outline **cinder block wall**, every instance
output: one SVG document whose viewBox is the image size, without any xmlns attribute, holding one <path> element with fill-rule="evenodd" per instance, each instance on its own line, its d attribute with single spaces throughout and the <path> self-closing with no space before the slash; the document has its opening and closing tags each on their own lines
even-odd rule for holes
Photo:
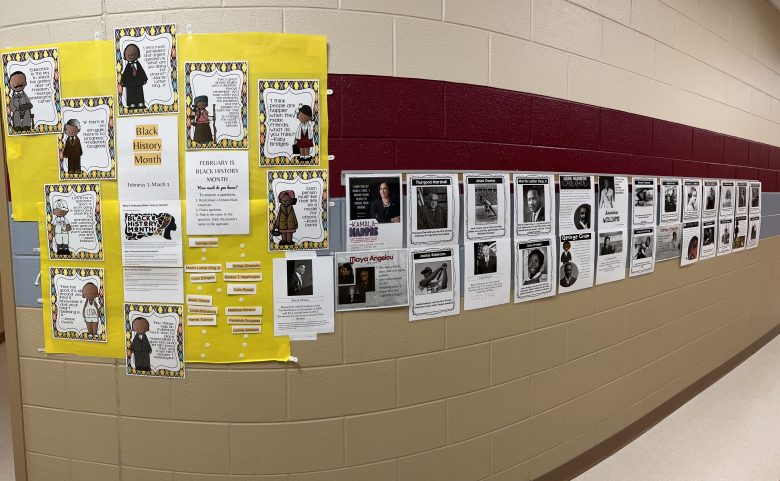
<svg viewBox="0 0 780 481">
<path fill-rule="evenodd" d="M 40 309 L 17 309 L 27 458 L 30 481 L 329 481 L 515 481 L 539 476 L 617 432 L 728 359 L 780 323 L 780 236 L 762 240 L 759 248 L 681 269 L 673 262 L 660 263 L 652 275 L 531 303 L 469 312 L 456 317 L 409 323 L 404 309 L 338 315 L 335 333 L 292 346 L 302 365 L 192 365 L 185 382 L 128 378 L 115 360 L 42 355 L 42 318 Z M 780 14 L 765 0 L 527 0 L 476 2 L 465 0 L 301 0 L 294 2 L 243 0 L 154 1 L 82 0 L 15 5 L 15 14 L 0 17 L 0 46 L 92 39 L 95 31 L 109 34 L 115 26 L 166 21 L 192 25 L 194 32 L 260 30 L 327 34 L 332 73 L 415 77 L 492 86 L 562 98 L 635 113 L 780 146 Z M 376 102 L 403 102 L 403 98 L 385 96 Z M 349 105 L 338 106 L 348 116 Z"/>
</svg>

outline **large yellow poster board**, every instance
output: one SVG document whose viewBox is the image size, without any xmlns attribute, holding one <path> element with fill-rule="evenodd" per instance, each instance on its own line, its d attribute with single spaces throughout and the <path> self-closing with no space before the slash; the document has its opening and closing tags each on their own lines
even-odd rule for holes
<svg viewBox="0 0 780 481">
<path fill-rule="evenodd" d="M 268 252 L 267 167 L 259 167 L 258 79 L 317 79 L 320 91 L 320 168 L 328 167 L 327 84 L 326 37 L 316 36 L 259 33 L 232 33 L 228 34 L 178 34 L 177 49 L 180 76 L 184 69 L 184 62 L 241 60 L 249 62 L 249 91 L 250 235 L 219 236 L 219 248 L 189 248 L 185 229 L 184 243 L 184 264 L 260 261 L 263 278 L 258 284 L 256 294 L 243 296 L 243 305 L 262 306 L 262 330 L 260 334 L 235 335 L 224 320 L 224 307 L 241 305 L 235 296 L 229 296 L 221 273 L 217 283 L 191 285 L 185 277 L 185 294 L 211 295 L 220 312 L 218 325 L 184 327 L 185 361 L 222 363 L 276 360 L 287 361 L 290 357 L 289 338 L 273 336 L 272 259 L 284 254 Z M 49 260 L 46 248 L 41 249 L 41 281 L 44 317 L 45 347 L 47 352 L 126 358 L 123 307 L 123 278 L 117 182 L 104 179 L 101 183 L 104 261 Z M 52 337 L 49 267 L 100 268 L 104 270 L 107 342 L 87 342 Z M 6 141 L 14 221 L 38 221 L 41 247 L 49 242 L 48 221 L 43 204 L 44 185 L 58 183 L 57 135 L 7 136 Z M 55 44 L 35 47 L 56 47 L 59 53 L 60 81 L 63 98 L 87 96 L 115 96 L 117 91 L 113 41 L 92 41 Z M 184 218 L 186 182 L 184 167 L 185 149 L 184 141 L 185 113 L 182 107 L 178 113 L 179 143 L 180 198 Z M 178 86 L 180 98 L 184 99 L 183 79 Z M 178 228 L 186 229 L 183 219 Z"/>
</svg>

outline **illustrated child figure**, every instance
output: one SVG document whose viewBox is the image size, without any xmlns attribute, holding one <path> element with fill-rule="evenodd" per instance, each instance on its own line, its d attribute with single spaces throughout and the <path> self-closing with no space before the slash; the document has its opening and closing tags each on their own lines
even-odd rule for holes
<svg viewBox="0 0 780 481">
<path fill-rule="evenodd" d="M 190 119 L 194 127 L 193 138 L 194 141 L 200 143 L 207 143 L 214 140 L 210 126 L 209 120 L 209 116 L 207 108 L 208 104 L 208 96 L 204 95 L 196 96 L 193 102 L 192 112 L 190 115 Z"/>
<path fill-rule="evenodd" d="M 311 150 L 313 146 L 314 130 L 313 114 L 311 106 L 306 105 L 302 105 L 298 110 L 296 117 L 300 122 L 295 134 L 295 144 L 299 149 L 300 152 L 299 161 L 307 161 L 311 160 Z"/>
<path fill-rule="evenodd" d="M 53 222 L 54 239 L 57 255 L 71 255 L 69 248 L 69 234 L 73 228 L 65 216 L 69 211 L 67 203 L 64 200 L 60 199 L 54 203 L 52 212 L 54 216 Z"/>
<path fill-rule="evenodd" d="M 71 174 L 76 174 L 81 172 L 81 157 L 83 152 L 78 134 L 80 131 L 80 121 L 74 118 L 67 121 L 64 128 L 64 137 L 63 157 L 67 162 L 67 171 Z"/>
<path fill-rule="evenodd" d="M 298 202 L 294 190 L 286 190 L 279 193 L 278 198 L 280 206 L 275 222 L 274 229 L 274 234 L 281 236 L 280 246 L 289 245 L 294 245 L 293 234 L 297 231 L 298 225 L 297 217 L 293 206 Z"/>
<path fill-rule="evenodd" d="M 101 307 L 99 301 L 97 300 L 99 293 L 98 287 L 93 282 L 87 282 L 82 289 L 82 296 L 85 300 L 82 312 L 87 328 L 88 339 L 92 339 L 98 337 L 98 327 Z"/>
<path fill-rule="evenodd" d="M 14 132 L 28 132 L 32 130 L 34 116 L 32 113 L 32 104 L 24 89 L 27 85 L 26 74 L 20 71 L 12 72 L 9 78 L 9 84 L 12 91 L 10 98 L 10 110 L 12 114 L 12 127 Z"/>
<path fill-rule="evenodd" d="M 146 108 L 143 87 L 147 82 L 148 78 L 139 60 L 141 55 L 139 46 L 131 43 L 126 46 L 123 54 L 126 64 L 121 77 L 120 96 L 121 98 L 122 88 L 126 89 L 126 107 L 129 109 L 141 109 Z"/>
<path fill-rule="evenodd" d="M 138 371 L 151 371 L 150 360 L 150 356 L 152 349 L 150 342 L 146 333 L 150 330 L 149 321 L 143 317 L 137 317 L 132 322 L 132 331 L 136 332 L 131 342 L 131 350 L 135 359 L 135 369 Z"/>
</svg>

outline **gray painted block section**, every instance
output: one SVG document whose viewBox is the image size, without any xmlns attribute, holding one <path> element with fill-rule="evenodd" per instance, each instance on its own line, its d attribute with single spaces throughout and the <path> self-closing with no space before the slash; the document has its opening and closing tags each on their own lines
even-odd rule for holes
<svg viewBox="0 0 780 481">
<path fill-rule="evenodd" d="M 14 263 L 14 279 L 15 301 L 16 305 L 20 307 L 41 307 L 42 304 L 38 300 L 42 295 L 40 285 L 35 285 L 40 269 L 39 257 L 25 256 L 14 256 L 13 265 Z"/>
<path fill-rule="evenodd" d="M 761 207 L 762 215 L 773 215 L 780 214 L 780 193 L 762 193 L 761 198 L 762 205 Z"/>
<path fill-rule="evenodd" d="M 762 215 L 761 224 L 760 239 L 764 239 L 775 236 L 780 235 L 780 214 L 776 215 Z"/>
<path fill-rule="evenodd" d="M 38 222 L 19 222 L 11 221 L 10 228 L 12 251 L 14 255 L 33 256 L 37 256 L 40 254 L 33 249 L 39 248 L 38 227 Z"/>
</svg>

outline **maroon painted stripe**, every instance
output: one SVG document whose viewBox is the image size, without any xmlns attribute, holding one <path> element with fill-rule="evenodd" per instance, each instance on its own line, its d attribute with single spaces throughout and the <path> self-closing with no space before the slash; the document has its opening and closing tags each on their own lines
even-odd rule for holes
<svg viewBox="0 0 780 481">
<path fill-rule="evenodd" d="M 555 98 L 489 87 L 430 80 L 379 76 L 330 74 L 328 82 L 334 93 L 329 98 L 330 153 L 336 156 L 331 163 L 331 197 L 344 197 L 339 175 L 343 170 L 468 169 L 517 170 L 536 170 L 706 177 L 733 177 L 762 180 L 764 192 L 777 191 L 780 186 L 780 148 L 685 125 L 644 116 Z"/>
</svg>

